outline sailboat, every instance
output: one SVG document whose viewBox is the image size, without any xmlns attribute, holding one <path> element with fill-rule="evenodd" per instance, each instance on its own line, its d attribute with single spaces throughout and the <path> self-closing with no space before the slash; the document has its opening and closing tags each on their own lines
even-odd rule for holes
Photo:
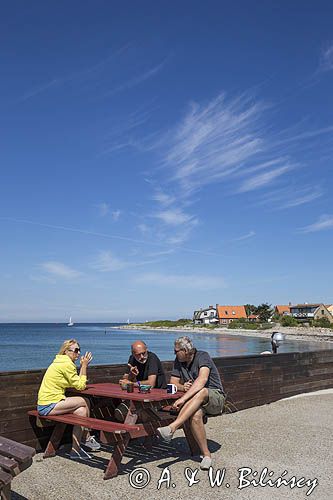
<svg viewBox="0 0 333 500">
<path fill-rule="evenodd" d="M 130 323 L 130 319 L 127 319 L 127 323 L 129 326 Z"/>
<path fill-rule="evenodd" d="M 72 318 L 70 316 L 69 321 L 70 322 L 66 325 L 69 327 L 72 327 L 74 324 L 74 322 L 72 322 Z"/>
</svg>

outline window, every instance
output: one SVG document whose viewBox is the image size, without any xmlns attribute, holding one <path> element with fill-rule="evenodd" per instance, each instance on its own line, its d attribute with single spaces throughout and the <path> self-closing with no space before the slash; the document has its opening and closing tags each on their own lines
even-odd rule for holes
<svg viewBox="0 0 333 500">
<path fill-rule="evenodd" d="M 234 311 L 232 311 L 232 315 L 235 315 L 237 313 Z"/>
<path fill-rule="evenodd" d="M 226 310 L 225 309 L 225 314 L 228 315 L 228 311 Z"/>
</svg>

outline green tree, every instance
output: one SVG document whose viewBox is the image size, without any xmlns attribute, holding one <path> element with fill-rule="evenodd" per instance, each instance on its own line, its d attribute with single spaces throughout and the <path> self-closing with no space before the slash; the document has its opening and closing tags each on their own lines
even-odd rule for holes
<svg viewBox="0 0 333 500">
<path fill-rule="evenodd" d="M 251 304 L 245 304 L 245 309 L 247 317 L 248 316 L 252 314 L 257 314 L 257 307 L 255 305 Z"/>
<path fill-rule="evenodd" d="M 270 317 L 271 319 L 272 313 L 273 315 L 273 310 L 271 306 L 272 305 L 267 303 L 263 303 L 259 305 L 258 306 L 256 312 L 259 316 L 260 321 L 265 322 L 267 322 Z"/>
</svg>

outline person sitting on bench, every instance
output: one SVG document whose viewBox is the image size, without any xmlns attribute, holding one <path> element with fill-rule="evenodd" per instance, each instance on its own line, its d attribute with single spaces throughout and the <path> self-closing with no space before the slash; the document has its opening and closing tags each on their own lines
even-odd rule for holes
<svg viewBox="0 0 333 500">
<path fill-rule="evenodd" d="M 120 385 L 130 382 L 150 385 L 152 388 L 165 389 L 167 387 L 165 374 L 160 360 L 156 354 L 148 350 L 147 345 L 141 340 L 137 340 L 131 346 L 131 354 L 128 360 L 128 366 L 126 372 L 119 381 Z M 130 411 L 130 402 L 125 400 L 115 409 L 115 417 L 118 421 L 123 422 Z"/>
<path fill-rule="evenodd" d="M 188 421 L 194 437 L 200 448 L 203 458 L 200 465 L 201 469 L 208 470 L 212 463 L 211 455 L 208 447 L 204 423 L 203 419 L 204 415 L 210 416 L 221 415 L 224 407 L 225 397 L 220 377 L 215 364 L 207 352 L 196 350 L 190 338 L 185 336 L 177 339 L 174 344 L 174 350 L 176 357 L 170 379 L 170 383 L 175 384 L 179 391 L 183 391 L 184 395 L 175 401 L 172 407 L 177 410 L 181 409 L 176 419 L 168 426 L 158 428 L 157 432 L 163 440 L 170 442 L 175 431 Z"/>
<path fill-rule="evenodd" d="M 89 401 L 82 397 L 78 396 L 65 397 L 65 391 L 68 388 L 74 388 L 78 390 L 85 390 L 87 379 L 87 368 L 92 359 L 92 353 L 88 352 L 80 358 L 80 373 L 78 375 L 75 363 L 80 357 L 80 344 L 74 339 L 64 341 L 54 360 L 46 371 L 39 390 L 37 408 L 39 414 L 44 416 L 49 415 L 59 415 L 69 413 L 85 417 L 89 417 L 90 411 Z M 82 449 L 80 443 L 83 438 L 83 445 L 94 451 L 99 450 L 101 446 L 94 437 L 90 435 L 88 431 L 83 432 L 82 426 L 73 426 L 72 447 L 70 454 L 70 458 L 77 459 L 88 459 L 92 457 Z"/>
</svg>

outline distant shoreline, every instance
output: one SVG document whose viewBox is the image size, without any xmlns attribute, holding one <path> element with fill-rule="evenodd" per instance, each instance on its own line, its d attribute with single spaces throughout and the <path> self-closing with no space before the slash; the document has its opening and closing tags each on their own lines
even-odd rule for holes
<svg viewBox="0 0 333 500">
<path fill-rule="evenodd" d="M 229 329 L 224 327 L 211 329 L 210 328 L 200 327 L 196 328 L 191 326 L 187 327 L 156 327 L 146 326 L 143 324 L 132 324 L 128 325 L 122 325 L 118 327 L 112 327 L 110 328 L 124 330 L 155 330 L 167 332 L 178 332 L 181 334 L 196 334 L 201 333 L 217 335 L 222 335 L 224 334 L 238 336 L 247 336 L 261 338 L 270 338 L 273 331 L 278 331 L 285 334 L 286 338 L 290 337 L 294 340 L 304 341 L 333 342 L 333 331 L 325 328 L 305 327 L 287 327 L 277 326 L 274 328 L 267 330 L 261 330 Z"/>
</svg>

